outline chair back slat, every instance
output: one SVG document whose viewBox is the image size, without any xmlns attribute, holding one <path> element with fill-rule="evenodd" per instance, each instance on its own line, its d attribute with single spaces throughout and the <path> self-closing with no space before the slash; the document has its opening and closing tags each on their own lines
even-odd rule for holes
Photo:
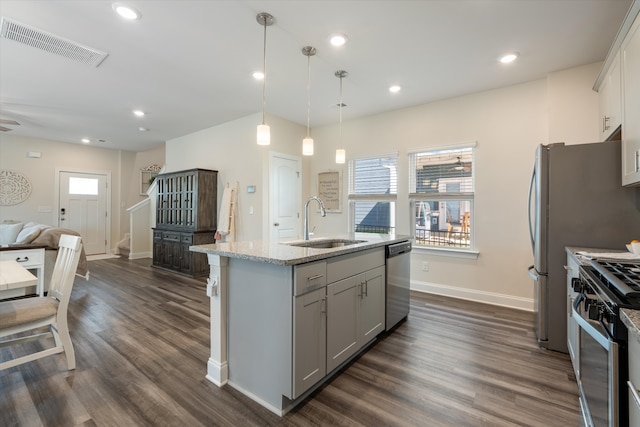
<svg viewBox="0 0 640 427">
<path fill-rule="evenodd" d="M 58 252 L 49 287 L 49 295 L 54 297 L 59 300 L 69 296 L 79 261 L 82 246 L 80 237 L 62 234 L 60 238 Z"/>
</svg>

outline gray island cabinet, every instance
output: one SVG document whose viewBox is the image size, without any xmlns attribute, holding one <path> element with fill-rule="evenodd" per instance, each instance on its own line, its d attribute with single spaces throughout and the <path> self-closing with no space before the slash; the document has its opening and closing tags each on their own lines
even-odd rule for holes
<svg viewBox="0 0 640 427">
<path fill-rule="evenodd" d="M 190 250 L 207 253 L 211 269 L 207 291 L 211 299 L 211 356 L 209 360 L 207 378 L 219 386 L 227 383 L 278 415 L 283 415 L 329 378 L 342 366 L 368 347 L 385 328 L 385 246 L 398 240 L 406 240 L 406 236 L 398 237 L 371 235 L 366 242 L 339 248 L 300 248 L 281 243 L 245 242 L 192 246 Z"/>
</svg>

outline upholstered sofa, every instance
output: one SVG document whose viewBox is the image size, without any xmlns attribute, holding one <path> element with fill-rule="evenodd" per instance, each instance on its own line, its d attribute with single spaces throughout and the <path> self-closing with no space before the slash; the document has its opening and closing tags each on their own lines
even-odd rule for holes
<svg viewBox="0 0 640 427">
<path fill-rule="evenodd" d="M 0 245 L 4 246 L 23 245 L 42 245 L 46 246 L 45 250 L 44 271 L 44 279 L 45 291 L 48 291 L 48 285 L 56 259 L 59 240 L 62 234 L 66 234 L 79 236 L 78 233 L 72 230 L 31 222 L 26 223 L 11 221 L 0 224 Z M 88 267 L 84 249 L 82 250 L 76 274 L 84 277 L 88 279 Z"/>
</svg>

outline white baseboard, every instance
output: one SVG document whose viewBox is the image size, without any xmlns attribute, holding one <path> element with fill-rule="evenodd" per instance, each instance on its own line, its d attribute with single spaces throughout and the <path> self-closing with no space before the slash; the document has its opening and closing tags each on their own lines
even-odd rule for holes
<svg viewBox="0 0 640 427">
<path fill-rule="evenodd" d="M 139 252 L 137 253 L 130 253 L 128 259 L 137 259 L 148 258 L 152 258 L 152 252 Z"/>
<path fill-rule="evenodd" d="M 518 297 L 510 295 L 496 293 L 472 289 L 462 288 L 439 284 L 416 281 L 411 281 L 410 286 L 411 290 L 462 299 L 485 303 L 500 306 L 529 311 L 533 311 L 534 307 L 534 299 Z"/>
<path fill-rule="evenodd" d="M 228 366 L 227 362 L 220 363 L 212 358 L 209 358 L 207 365 L 207 372 L 206 379 L 220 387 L 228 383 Z"/>
</svg>

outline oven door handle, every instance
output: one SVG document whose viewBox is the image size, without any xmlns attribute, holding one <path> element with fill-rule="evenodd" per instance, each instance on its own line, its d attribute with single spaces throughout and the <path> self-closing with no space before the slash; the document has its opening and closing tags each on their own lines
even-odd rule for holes
<svg viewBox="0 0 640 427">
<path fill-rule="evenodd" d="M 572 308 L 572 315 L 580 327 L 583 329 L 605 349 L 610 352 L 613 347 L 618 345 L 617 344 L 605 329 L 605 333 L 599 331 L 586 319 L 579 313 L 578 308 L 584 297 L 581 293 L 576 300 Z"/>
</svg>

